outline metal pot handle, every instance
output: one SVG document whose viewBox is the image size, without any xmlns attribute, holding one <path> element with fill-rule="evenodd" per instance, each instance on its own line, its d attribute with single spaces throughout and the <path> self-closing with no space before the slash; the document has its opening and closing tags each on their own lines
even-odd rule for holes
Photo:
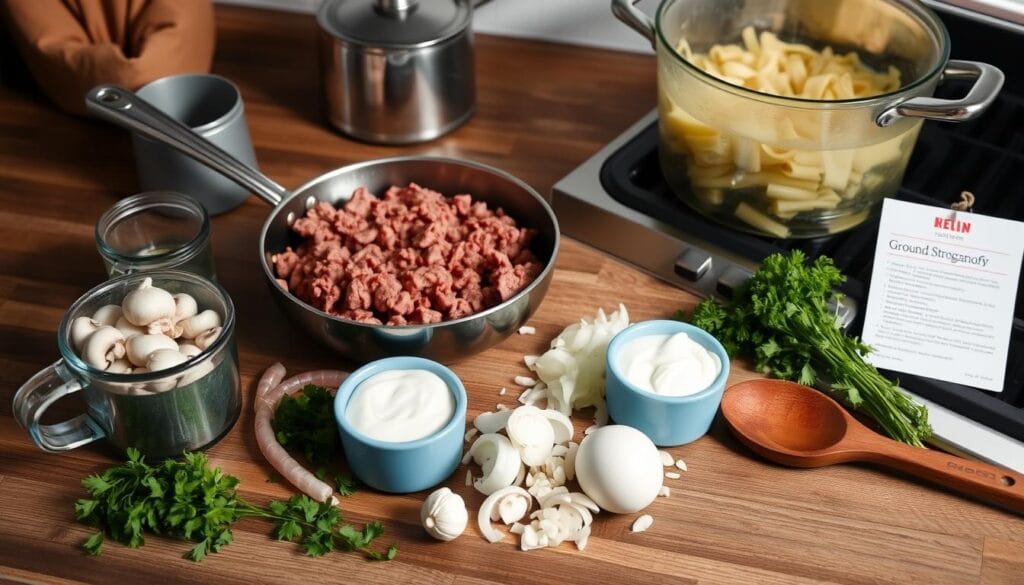
<svg viewBox="0 0 1024 585">
<path fill-rule="evenodd" d="M 13 413 L 19 424 L 28 430 L 31 437 L 37 446 L 42 450 L 53 453 L 68 451 L 103 438 L 107 435 L 93 419 L 86 414 L 82 414 L 69 420 L 49 425 L 40 424 L 41 418 L 48 407 L 61 398 L 83 389 L 82 383 L 75 379 L 65 381 L 61 373 L 64 360 L 59 360 L 35 375 L 19 388 L 13 399 Z"/>
<path fill-rule="evenodd" d="M 1001 70 L 989 64 L 971 61 L 949 60 L 940 79 L 972 79 L 976 80 L 966 96 L 960 99 L 952 100 L 929 97 L 918 97 L 912 98 L 885 109 L 876 118 L 877 126 L 888 127 L 903 117 L 916 117 L 944 121 L 962 121 L 971 119 L 982 113 L 996 97 L 1004 82 L 1005 77 Z"/>
<path fill-rule="evenodd" d="M 86 109 L 97 116 L 131 131 L 170 147 L 194 159 L 248 189 L 272 206 L 276 206 L 290 194 L 288 190 L 250 166 L 240 161 L 217 146 L 208 141 L 131 91 L 116 85 L 101 85 L 93 88 L 85 95 Z"/>
<path fill-rule="evenodd" d="M 634 6 L 639 0 L 612 0 L 611 6 L 611 10 L 615 17 L 646 38 L 655 48 L 655 24 L 647 15 Z"/>
</svg>

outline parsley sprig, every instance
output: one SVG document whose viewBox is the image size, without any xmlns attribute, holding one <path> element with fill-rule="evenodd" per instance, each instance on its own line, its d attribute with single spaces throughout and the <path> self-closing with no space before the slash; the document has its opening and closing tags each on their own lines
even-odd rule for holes
<svg viewBox="0 0 1024 585">
<path fill-rule="evenodd" d="M 75 502 L 75 515 L 78 520 L 100 529 L 82 545 L 91 556 L 100 554 L 105 537 L 136 549 L 143 545 L 145 533 L 174 536 L 194 542 L 195 546 L 184 556 L 197 562 L 232 542 L 231 525 L 242 517 L 258 517 L 274 521 L 274 538 L 299 543 L 307 556 L 320 557 L 334 550 L 357 551 L 374 560 L 391 560 L 398 550 L 394 544 L 381 553 L 371 545 L 384 532 L 380 522 L 369 522 L 360 530 L 343 522 L 339 509 L 328 503 L 319 503 L 306 496 L 296 495 L 285 501 L 271 501 L 265 508 L 251 504 L 237 497 L 238 478 L 211 467 L 204 453 L 185 453 L 181 461 L 169 459 L 157 466 L 148 465 L 137 450 L 128 449 L 128 460 L 99 474 L 86 477 L 81 483 L 91 497 Z"/>
<path fill-rule="evenodd" d="M 310 464 L 318 466 L 314 476 L 323 481 L 333 479 L 338 495 L 349 496 L 357 491 L 358 483 L 346 473 L 332 472 L 328 465 L 339 458 L 342 452 L 333 407 L 334 397 L 327 388 L 308 383 L 300 392 L 282 397 L 271 422 L 278 443 L 290 451 L 299 452 Z"/>
<path fill-rule="evenodd" d="M 829 258 L 821 256 L 809 265 L 803 252 L 796 250 L 787 255 L 777 254 L 769 256 L 743 287 L 737 290 L 731 305 L 724 308 L 709 298 L 698 304 L 690 318 L 692 323 L 717 337 L 730 355 L 742 355 L 753 358 L 757 369 L 765 373 L 809 385 L 823 382 L 848 406 L 865 412 L 892 438 L 919 447 L 931 433 L 926 408 L 914 401 L 863 359 L 872 349 L 857 337 L 845 335 L 828 301 L 840 301 L 841 295 L 834 290 L 846 279 Z"/>
</svg>

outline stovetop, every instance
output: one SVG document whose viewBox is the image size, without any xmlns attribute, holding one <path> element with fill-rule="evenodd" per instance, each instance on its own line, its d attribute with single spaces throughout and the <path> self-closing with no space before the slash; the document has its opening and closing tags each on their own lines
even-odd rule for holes
<svg viewBox="0 0 1024 585">
<path fill-rule="evenodd" d="M 842 291 L 847 295 L 844 317 L 852 333 L 859 333 L 863 322 L 861 307 L 868 293 L 879 218 L 875 217 L 853 230 L 825 238 L 797 240 L 765 238 L 729 229 L 702 217 L 672 194 L 658 166 L 656 112 L 652 112 L 554 186 L 553 203 L 564 233 L 621 258 L 669 282 L 697 294 L 727 299 L 768 254 L 798 248 L 812 256 L 829 255 L 849 278 Z M 925 122 L 897 198 L 945 208 L 959 199 L 965 189 L 975 194 L 974 212 L 1024 221 L 1024 75 L 1014 75 L 1021 67 L 1000 56 L 1015 54 L 1004 47 L 1024 46 L 1024 39 L 1008 31 L 992 29 L 980 23 L 946 15 L 944 19 L 954 40 L 954 56 L 989 61 L 1006 71 L 1008 80 L 996 102 L 979 119 L 961 124 Z M 932 379 L 886 371 L 930 407 L 939 444 L 1024 471 L 1024 291 L 1018 290 L 1004 392 L 995 393 Z M 964 88 L 949 83 L 940 88 L 940 97 L 962 95 Z M 947 430 L 947 423 L 971 427 L 970 436 Z"/>
</svg>

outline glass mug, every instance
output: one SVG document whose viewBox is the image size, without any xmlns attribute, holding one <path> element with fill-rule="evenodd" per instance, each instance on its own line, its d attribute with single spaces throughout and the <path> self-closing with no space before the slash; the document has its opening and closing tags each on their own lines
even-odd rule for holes
<svg viewBox="0 0 1024 585">
<path fill-rule="evenodd" d="M 206 448 L 227 434 L 241 413 L 241 392 L 234 335 L 235 311 L 231 299 L 222 287 L 200 276 L 180 271 L 158 271 L 116 277 L 90 290 L 71 305 L 59 325 L 57 343 L 61 358 L 28 380 L 15 394 L 13 408 L 16 420 L 27 430 L 38 447 L 47 452 L 64 452 L 104 438 L 118 450 L 133 447 L 152 457 L 174 457 L 185 451 Z M 72 348 L 70 330 L 74 318 L 93 315 L 97 309 L 108 304 L 120 304 L 125 295 L 138 287 L 145 278 L 153 278 L 153 284 L 172 293 L 185 292 L 195 297 L 200 310 L 211 309 L 221 315 L 223 330 L 219 337 L 198 355 L 172 368 L 139 374 L 117 374 L 98 370 L 84 361 Z M 46 409 L 61 398 L 82 391 L 87 411 L 69 420 L 54 424 L 41 424 Z M 173 378 L 179 381 L 189 374 L 202 374 L 195 380 L 162 392 L 138 393 L 138 387 Z"/>
<path fill-rule="evenodd" d="M 209 217 L 204 207 L 193 197 L 170 191 L 154 191 L 137 194 L 123 199 L 103 213 L 96 225 L 95 234 L 98 251 L 102 257 L 109 276 L 114 277 L 124 274 L 157 270 L 183 270 L 214 279 L 215 273 L 211 244 Z"/>
</svg>

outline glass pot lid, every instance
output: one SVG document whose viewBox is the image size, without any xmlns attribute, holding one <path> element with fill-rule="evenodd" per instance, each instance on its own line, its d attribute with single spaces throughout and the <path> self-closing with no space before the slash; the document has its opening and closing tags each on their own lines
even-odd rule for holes
<svg viewBox="0 0 1024 585">
<path fill-rule="evenodd" d="M 340 40 L 368 47 L 397 48 L 419 48 L 439 43 L 459 34 L 469 26 L 472 10 L 468 0 L 324 0 L 317 14 L 317 20 L 320 28 Z"/>
</svg>

